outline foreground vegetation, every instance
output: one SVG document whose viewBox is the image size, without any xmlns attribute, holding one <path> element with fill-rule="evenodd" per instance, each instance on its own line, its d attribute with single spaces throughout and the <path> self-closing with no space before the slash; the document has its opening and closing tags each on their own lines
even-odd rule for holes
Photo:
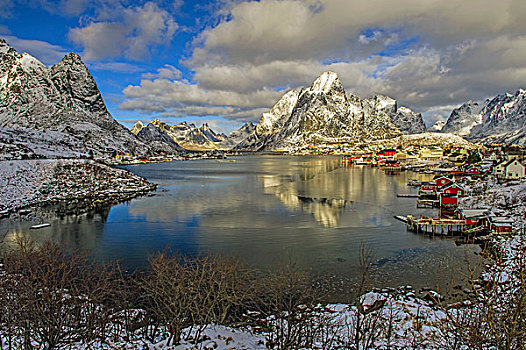
<svg viewBox="0 0 526 350">
<path fill-rule="evenodd" d="M 174 349 L 181 343 L 197 349 L 218 348 L 217 340 L 210 339 L 206 330 L 215 325 L 222 325 L 245 332 L 259 340 L 252 345 L 256 348 L 287 349 L 311 348 L 316 349 L 425 349 L 522 349 L 526 343 L 526 296 L 523 249 L 513 262 L 496 257 L 497 262 L 480 279 L 474 273 L 471 277 L 471 288 L 467 293 L 469 300 L 455 306 L 441 305 L 437 297 L 426 301 L 414 297 L 410 291 L 401 289 L 390 294 L 366 293 L 368 270 L 372 262 L 371 255 L 363 248 L 361 254 L 362 275 L 360 284 L 354 292 L 358 295 L 349 305 L 321 306 L 326 286 L 313 282 L 309 276 L 291 263 L 272 273 L 259 273 L 247 270 L 237 260 L 216 256 L 181 257 L 169 255 L 165 252 L 151 256 L 148 270 L 138 273 L 124 273 L 117 264 L 96 264 L 86 254 L 66 251 L 63 247 L 49 243 L 37 249 L 23 242 L 17 248 L 3 254 L 3 269 L 0 276 L 0 349 Z M 234 340 L 223 339 L 223 343 L 227 345 Z"/>
</svg>

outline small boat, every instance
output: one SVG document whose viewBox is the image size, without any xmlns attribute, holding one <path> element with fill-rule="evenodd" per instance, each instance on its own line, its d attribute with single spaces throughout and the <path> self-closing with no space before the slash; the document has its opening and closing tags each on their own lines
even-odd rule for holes
<svg viewBox="0 0 526 350">
<path fill-rule="evenodd" d="M 407 223 L 407 216 L 397 215 L 398 216 L 394 216 L 394 218 L 405 223 Z"/>
<path fill-rule="evenodd" d="M 421 184 L 421 182 L 419 180 L 415 179 L 410 179 L 407 184 L 409 186 L 415 186 L 413 187 L 420 186 Z"/>
<path fill-rule="evenodd" d="M 39 224 L 31 226 L 30 229 L 39 229 L 51 226 L 51 224 L 47 223 L 42 223 L 44 224 Z"/>
<path fill-rule="evenodd" d="M 22 215 L 26 215 L 32 212 L 30 211 L 32 210 L 26 209 L 22 209 L 17 212 Z"/>
</svg>

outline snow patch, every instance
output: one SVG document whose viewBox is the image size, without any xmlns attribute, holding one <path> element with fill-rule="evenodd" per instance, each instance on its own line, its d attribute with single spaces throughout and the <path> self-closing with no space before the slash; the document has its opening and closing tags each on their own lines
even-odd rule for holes
<svg viewBox="0 0 526 350">
<path fill-rule="evenodd" d="M 330 72 L 325 72 L 320 75 L 314 82 L 311 87 L 310 91 L 314 93 L 328 93 L 331 89 L 339 80 L 338 76 L 336 73 L 332 72 L 328 71 Z"/>
</svg>

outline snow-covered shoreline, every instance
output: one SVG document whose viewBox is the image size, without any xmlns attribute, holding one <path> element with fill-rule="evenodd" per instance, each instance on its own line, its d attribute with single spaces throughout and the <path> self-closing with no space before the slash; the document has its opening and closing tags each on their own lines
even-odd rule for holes
<svg viewBox="0 0 526 350">
<path fill-rule="evenodd" d="M 50 204 L 64 203 L 70 206 L 85 209 L 122 202 L 153 190 L 157 187 L 144 179 L 124 170 L 110 167 L 91 160 L 81 159 L 48 159 L 44 160 L 18 160 L 0 161 L 0 209 L 1 213 L 8 213 L 32 206 L 42 206 Z"/>
</svg>

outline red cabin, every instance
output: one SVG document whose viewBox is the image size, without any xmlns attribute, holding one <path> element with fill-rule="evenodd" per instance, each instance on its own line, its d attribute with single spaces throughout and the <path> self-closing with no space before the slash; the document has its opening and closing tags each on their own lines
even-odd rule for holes
<svg viewBox="0 0 526 350">
<path fill-rule="evenodd" d="M 436 185 L 439 189 L 453 182 L 453 180 L 449 178 L 444 176 L 439 176 L 441 177 L 437 177 L 435 180 Z"/>
<path fill-rule="evenodd" d="M 481 174 L 480 170 L 476 167 L 472 166 L 474 167 L 470 167 L 467 171 L 468 174 L 473 175 L 477 175 Z"/>
<path fill-rule="evenodd" d="M 458 197 L 455 195 L 449 195 L 441 194 L 440 197 L 440 205 L 443 206 L 456 206 L 458 203 Z"/>
<path fill-rule="evenodd" d="M 466 189 L 458 184 L 456 183 L 450 183 L 441 188 L 441 192 L 445 194 L 455 194 L 459 197 L 464 197 L 466 194 Z"/>
<path fill-rule="evenodd" d="M 487 229 L 494 233 L 511 233 L 512 231 L 512 227 L 513 219 L 507 218 L 509 217 L 495 216 L 491 216 L 485 219 L 484 225 Z"/>
<path fill-rule="evenodd" d="M 377 153 L 377 156 L 388 157 L 392 158 L 393 157 L 396 155 L 396 150 L 394 149 L 386 149 Z"/>
</svg>

